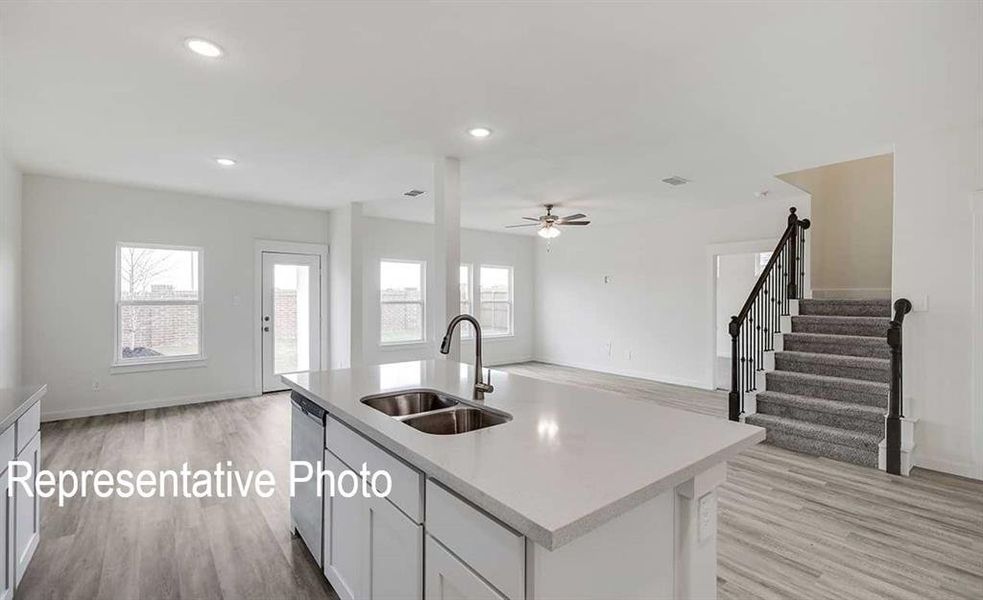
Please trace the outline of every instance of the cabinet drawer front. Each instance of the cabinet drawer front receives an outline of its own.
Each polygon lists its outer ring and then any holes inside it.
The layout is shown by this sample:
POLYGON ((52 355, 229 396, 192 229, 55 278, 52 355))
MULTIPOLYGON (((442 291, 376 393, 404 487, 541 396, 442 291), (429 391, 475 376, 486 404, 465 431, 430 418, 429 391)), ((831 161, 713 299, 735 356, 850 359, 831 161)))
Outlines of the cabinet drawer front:
POLYGON ((326 447, 353 470, 359 472, 364 462, 370 471, 383 470, 388 472, 392 480, 392 486, 388 499, 417 523, 423 523, 423 501, 424 479, 422 474, 339 421, 328 415, 326 427, 326 447))
POLYGON ((8 467, 8 461, 15 459, 17 451, 16 449, 15 432, 16 426, 11 426, 0 434, 0 461, 3 461, 0 465, 0 472, 4 472, 8 467))
POLYGON ((490 586, 431 537, 426 536, 426 564, 425 587, 427 600, 507 600, 490 586))
POLYGON ((478 573, 512 600, 524 599, 525 567, 525 542, 524 537, 453 494, 432 480, 427 480, 426 526, 428 533, 448 548, 478 573))
POLYGON ((16 423, 17 454, 21 452, 33 438, 40 428, 40 402, 35 402, 23 415, 19 417, 16 423))

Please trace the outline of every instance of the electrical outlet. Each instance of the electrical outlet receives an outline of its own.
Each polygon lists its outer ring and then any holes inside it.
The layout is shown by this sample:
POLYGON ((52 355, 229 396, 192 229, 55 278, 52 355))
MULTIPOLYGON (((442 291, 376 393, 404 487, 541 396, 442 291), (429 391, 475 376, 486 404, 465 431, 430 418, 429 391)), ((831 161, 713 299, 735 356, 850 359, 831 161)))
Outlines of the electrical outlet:
POLYGON ((715 493, 711 491, 700 497, 698 505, 698 541, 703 542, 711 538, 716 528, 716 504, 715 493))
POLYGON ((610 357, 611 355, 612 350, 612 346, 611 342, 608 342, 603 345, 601 350, 603 355, 610 357))
POLYGON ((604 276, 603 277, 603 282, 604 284, 608 284, 612 281, 611 280, 610 276, 606 275, 604 276))
POLYGON ((93 378, 91 382, 91 387, 92 391, 100 391, 101 389, 101 383, 99 379, 95 378, 93 378))
POLYGON ((232 297, 232 306, 237 307, 241 305, 241 296, 238 294, 234 294, 232 297))
POLYGON ((626 360, 631 361, 633 356, 632 353, 632 349, 631 351, 630 349, 626 351, 625 356, 626 360))

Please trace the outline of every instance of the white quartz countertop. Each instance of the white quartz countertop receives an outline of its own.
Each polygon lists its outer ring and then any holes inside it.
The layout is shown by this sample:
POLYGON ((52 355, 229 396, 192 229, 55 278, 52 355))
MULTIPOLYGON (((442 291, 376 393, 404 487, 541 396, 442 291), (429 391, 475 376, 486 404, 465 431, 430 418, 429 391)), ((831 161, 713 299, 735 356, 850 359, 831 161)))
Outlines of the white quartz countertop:
POLYGON ((550 551, 731 457, 765 439, 765 429, 669 408, 627 396, 491 370, 491 380, 496 390, 486 396, 485 405, 512 414, 511 422, 458 435, 432 435, 419 431, 359 402, 362 397, 389 391, 420 388, 434 389, 470 400, 474 373, 471 366, 446 360, 428 360, 288 375, 282 378, 294 390, 323 406, 328 412, 550 551))
POLYGON ((12 426, 20 416, 46 393, 47 389, 46 384, 28 384, 13 388, 0 388, 0 433, 12 426))

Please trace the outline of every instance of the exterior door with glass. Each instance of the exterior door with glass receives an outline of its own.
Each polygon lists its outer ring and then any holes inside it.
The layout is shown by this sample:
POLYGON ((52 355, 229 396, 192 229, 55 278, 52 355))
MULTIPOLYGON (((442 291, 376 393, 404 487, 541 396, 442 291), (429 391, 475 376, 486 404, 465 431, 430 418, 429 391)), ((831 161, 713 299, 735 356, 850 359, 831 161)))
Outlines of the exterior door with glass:
POLYGON ((262 346, 263 392, 269 392, 287 389, 280 379, 279 375, 318 369, 320 364, 321 336, 320 257, 315 254, 303 254, 262 252, 262 346))

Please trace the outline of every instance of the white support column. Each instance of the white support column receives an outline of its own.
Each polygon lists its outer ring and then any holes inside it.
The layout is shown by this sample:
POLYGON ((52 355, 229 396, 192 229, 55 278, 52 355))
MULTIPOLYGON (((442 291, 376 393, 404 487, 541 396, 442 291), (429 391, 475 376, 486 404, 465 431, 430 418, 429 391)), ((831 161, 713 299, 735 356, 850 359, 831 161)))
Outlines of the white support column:
MULTIPOLYGON (((439 344, 449 320, 458 314, 460 298, 459 291, 459 272, 461 260, 460 247, 460 163, 458 158, 444 157, 434 161, 434 264, 428 278, 431 282, 429 299, 432 307, 431 329, 434 342, 439 344)), ((460 330, 454 337, 448 359, 460 360, 460 330)))
POLYGON ((364 304, 364 274, 365 270, 364 261, 364 235, 363 204, 354 201, 351 205, 351 315, 351 366, 360 366, 364 364, 365 357, 364 350, 364 317, 365 313, 364 304))

